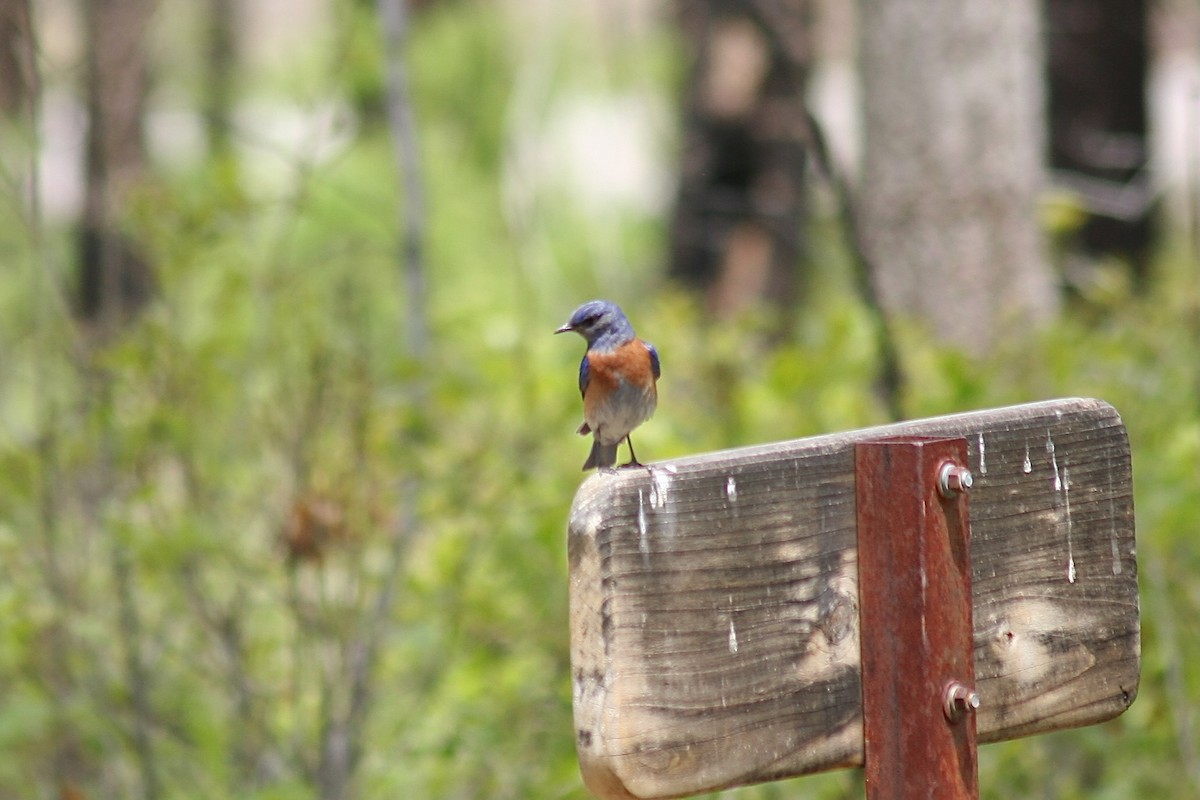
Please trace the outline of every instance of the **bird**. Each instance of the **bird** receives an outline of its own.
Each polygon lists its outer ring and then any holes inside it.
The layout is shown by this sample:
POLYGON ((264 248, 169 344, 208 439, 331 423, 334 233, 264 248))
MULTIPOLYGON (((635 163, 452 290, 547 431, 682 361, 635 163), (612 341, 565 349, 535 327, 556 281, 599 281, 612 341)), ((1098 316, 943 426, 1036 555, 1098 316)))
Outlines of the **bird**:
POLYGON ((624 440, 629 446, 630 460, 625 466, 641 466, 636 457, 630 436, 631 431, 651 417, 657 406, 657 382, 661 372, 659 355, 654 346, 638 338, 629 320, 619 306, 606 300, 592 300, 578 307, 556 333, 576 332, 586 340, 587 348, 579 367, 578 384, 583 400, 584 421, 576 431, 580 435, 593 434, 592 450, 582 469, 609 469, 616 465, 618 446, 624 440))

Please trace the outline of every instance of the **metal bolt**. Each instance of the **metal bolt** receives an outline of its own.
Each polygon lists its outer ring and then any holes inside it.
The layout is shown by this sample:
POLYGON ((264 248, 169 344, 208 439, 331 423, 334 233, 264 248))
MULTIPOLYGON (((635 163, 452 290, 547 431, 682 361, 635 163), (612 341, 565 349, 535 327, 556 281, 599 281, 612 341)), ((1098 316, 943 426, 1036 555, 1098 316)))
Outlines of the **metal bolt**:
POLYGON ((968 491, 973 486, 973 475, 969 469, 958 465, 952 462, 946 462, 941 466, 938 476, 938 489, 941 496, 947 499, 952 499, 959 493, 968 491))
POLYGON ((980 708, 980 697, 975 690, 957 681, 952 681, 947 684, 944 697, 944 713, 949 721, 956 722, 966 714, 980 708))

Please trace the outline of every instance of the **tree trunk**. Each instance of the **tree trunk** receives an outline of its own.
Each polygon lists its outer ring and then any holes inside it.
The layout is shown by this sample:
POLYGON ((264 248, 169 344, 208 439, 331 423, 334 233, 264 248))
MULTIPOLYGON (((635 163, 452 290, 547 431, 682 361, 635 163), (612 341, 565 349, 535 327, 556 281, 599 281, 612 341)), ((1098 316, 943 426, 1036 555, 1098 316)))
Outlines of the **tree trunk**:
POLYGON ((859 207, 863 244, 876 270, 873 280, 885 308, 894 316, 916 317, 944 342, 977 354, 984 353, 1007 332, 1050 319, 1057 307, 1057 289, 1038 226, 1037 200, 1044 181, 1042 60, 1038 4, 1032 0, 911 0, 903 3, 863 0, 861 8, 861 62, 864 97, 864 158, 859 207))
POLYGON ((804 177, 809 136, 803 92, 811 58, 811 0, 685 0, 678 4, 678 13, 692 63, 684 103, 684 138, 679 188, 671 225, 670 275, 708 292, 709 304, 718 315, 728 315, 767 297, 789 307, 797 294, 804 213, 804 177))
POLYGON ((1117 254, 1128 259, 1138 280, 1144 280, 1152 235, 1152 210, 1156 188, 1146 167, 1149 155, 1146 92, 1148 61, 1146 0, 1050 0, 1046 3, 1050 124, 1050 156, 1056 183, 1075 193, 1089 212, 1074 243, 1086 256, 1117 254))
POLYGON ((27 118, 31 115, 33 100, 38 89, 38 78, 35 60, 35 49, 29 0, 0 0, 0 113, 15 119, 27 118))
POLYGON ((234 69, 237 63, 238 45, 238 9, 235 0, 209 0, 207 9, 208 15, 206 77, 204 90, 205 124, 210 153, 217 156, 229 155, 234 82, 234 69))
POLYGON ((80 311, 85 320, 97 323, 101 332, 109 332, 150 298, 154 283, 149 264, 139 255, 137 246, 118 230, 119 215, 131 188, 146 175, 146 151, 143 130, 144 103, 148 77, 144 37, 153 7, 153 0, 89 0, 84 3, 87 38, 86 90, 88 121, 85 166, 85 195, 80 237, 80 311))

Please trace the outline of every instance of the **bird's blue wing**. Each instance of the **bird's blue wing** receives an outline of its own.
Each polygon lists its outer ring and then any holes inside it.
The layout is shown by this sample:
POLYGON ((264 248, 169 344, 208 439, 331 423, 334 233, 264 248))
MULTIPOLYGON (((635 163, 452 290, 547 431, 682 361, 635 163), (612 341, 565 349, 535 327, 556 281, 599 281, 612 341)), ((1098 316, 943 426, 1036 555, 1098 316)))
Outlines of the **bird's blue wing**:
POLYGON ((580 363, 578 382, 579 388, 581 395, 585 394, 589 381, 589 360, 586 353, 580 363))
POLYGON ((659 354, 654 346, 647 342, 643 342, 650 355, 652 371, 655 379, 657 380, 660 376, 661 370, 659 354))

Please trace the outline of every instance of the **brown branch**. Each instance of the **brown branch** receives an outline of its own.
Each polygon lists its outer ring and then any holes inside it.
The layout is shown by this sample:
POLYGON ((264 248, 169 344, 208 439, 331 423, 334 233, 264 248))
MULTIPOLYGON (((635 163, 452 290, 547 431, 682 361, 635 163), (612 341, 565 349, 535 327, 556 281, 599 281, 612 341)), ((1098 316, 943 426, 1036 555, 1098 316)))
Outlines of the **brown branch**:
POLYGON ((141 645, 141 620, 137 608, 131 559, 127 546, 120 542, 112 542, 111 559, 119 613, 119 630, 125 654, 125 670, 131 696, 133 716, 132 727, 133 742, 142 781, 142 796, 148 800, 154 800, 161 796, 158 773, 150 731, 152 711, 149 695, 150 680, 141 645))
POLYGON ((240 613, 245 605, 245 590, 240 584, 231 600, 225 607, 217 608, 200 583, 200 564, 198 559, 189 559, 181 571, 183 588, 195 615, 218 643, 225 662, 224 680, 231 688, 233 696, 234 719, 231 726, 230 760, 238 777, 254 780, 255 766, 279 751, 271 731, 258 712, 255 701, 240 613))
POLYGON ((868 311, 874 325, 880 360, 880 369, 876 381, 876 392, 888 410, 890 417, 896 421, 903 419, 902 393, 903 376, 895 337, 873 282, 876 269, 866 252, 860 231, 852 192, 841 171, 830 156, 823 130, 814 115, 806 108, 805 113, 810 139, 810 146, 817 169, 822 173, 835 194, 843 226, 846 247, 851 257, 855 290, 868 311))

